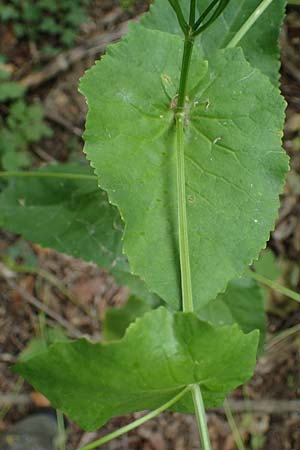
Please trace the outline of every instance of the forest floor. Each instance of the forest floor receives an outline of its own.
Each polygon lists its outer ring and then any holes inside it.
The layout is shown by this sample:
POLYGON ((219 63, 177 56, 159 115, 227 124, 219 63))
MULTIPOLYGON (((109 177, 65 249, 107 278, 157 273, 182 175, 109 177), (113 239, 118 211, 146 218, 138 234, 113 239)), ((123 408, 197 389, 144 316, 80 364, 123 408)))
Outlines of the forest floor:
MULTIPOLYGON (((127 288, 117 286, 112 278, 103 270, 95 266, 26 242, 18 236, 2 231, 0 235, 0 255, 14 255, 19 267, 11 268, 0 264, 0 431, 6 430, 12 423, 33 412, 50 408, 48 401, 27 384, 20 381, 9 369, 20 353, 39 332, 41 319, 52 325, 58 323, 69 336, 84 335, 99 339, 101 335, 101 320, 107 307, 123 305, 128 295, 127 288), (39 307, 33 305, 32 299, 47 305, 54 314, 42 318, 39 307), (31 258, 37 270, 31 274, 21 268, 31 258)), ((10 27, 0 25, 0 54, 5 55, 14 77, 29 87, 29 98, 42 103, 47 121, 54 132, 53 136, 33 145, 34 167, 56 160, 61 162, 82 158, 82 132, 84 127, 86 108, 84 99, 77 91, 79 78, 105 50, 105 46, 125 33, 127 22, 147 8, 142 4, 132 13, 125 12, 113 0, 94 0, 89 19, 81 28, 74 48, 46 61, 35 62, 39 55, 33 54, 28 45, 19 45, 10 27)), ((253 450, 300 450, 300 408, 297 402, 300 392, 300 334, 295 334, 267 345, 266 353, 259 359, 254 376, 247 385, 235 391, 231 396, 233 414, 247 448, 253 450)), ((285 285, 299 291, 300 287, 300 8, 289 8, 281 39, 282 55, 282 91, 288 103, 284 142, 285 148, 291 159, 291 168, 281 200, 280 215, 269 244, 280 265, 279 277, 285 285)), ((102 447, 108 450, 185 450, 200 449, 194 417, 174 413, 165 413, 130 433, 102 447)), ((268 324, 268 343, 278 333, 300 324, 300 305, 273 292, 267 292, 268 324)), ((210 432, 214 450, 235 450, 233 434, 222 408, 208 412, 210 432)), ((68 422, 68 450, 73 450, 141 415, 138 413, 111 421, 97 433, 81 432, 74 423, 68 422)))

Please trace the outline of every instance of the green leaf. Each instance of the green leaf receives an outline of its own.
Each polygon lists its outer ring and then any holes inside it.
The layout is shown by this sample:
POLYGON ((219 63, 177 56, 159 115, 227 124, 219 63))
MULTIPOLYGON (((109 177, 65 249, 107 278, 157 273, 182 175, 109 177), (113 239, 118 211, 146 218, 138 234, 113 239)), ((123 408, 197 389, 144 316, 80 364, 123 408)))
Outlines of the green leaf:
MULTIPOLYGON (((109 270, 119 283, 129 287, 131 292, 152 304, 153 302, 157 303, 157 298, 147 290, 142 280, 131 274, 126 258, 122 253, 122 242, 123 224, 116 208, 109 204, 106 193, 99 189, 95 180, 75 180, 51 178, 25 178, 15 178, 0 195, 0 225, 10 231, 21 234, 27 239, 44 247, 49 247, 72 256, 96 263, 101 267, 109 270)), ((49 172, 72 173, 82 175, 91 175, 91 170, 87 167, 74 164, 46 165, 40 172, 49 172)))
POLYGON ((41 106, 37 104, 35 105, 29 105, 22 101, 16 101, 10 108, 9 115, 7 120, 7 124, 10 130, 21 137, 19 139, 24 141, 24 147, 27 143, 37 142, 43 137, 52 137, 52 132, 51 128, 47 126, 43 120, 43 110, 41 106))
POLYGON ((264 249, 261 253, 258 260, 253 264, 255 271, 256 272, 271 280, 275 280, 280 276, 281 272, 280 268, 273 252, 269 249, 264 249))
POLYGON ((219 294, 217 298, 209 303, 208 305, 199 311, 198 315, 201 319, 206 320, 217 326, 230 325, 236 323, 240 326, 241 330, 247 333, 252 331, 258 329, 260 333, 260 338, 259 349, 262 353, 265 340, 266 330, 266 320, 263 291, 257 282, 244 276, 243 278, 234 280, 229 283, 224 294, 219 294))
MULTIPOLYGON (((270 78, 273 83, 278 85, 279 71, 279 53, 278 42, 280 29, 283 19, 285 10, 286 0, 278 0, 271 3, 271 4, 241 41, 239 45, 242 47, 246 58, 253 66, 259 69, 270 78)), ((213 57, 214 52, 219 49, 225 48, 236 33, 261 2, 261 0, 231 0, 222 15, 210 26, 196 43, 204 56, 209 57, 213 57)), ((157 0, 152 7, 151 5, 150 13, 145 15, 141 22, 145 27, 156 30, 164 31, 169 33, 182 35, 176 16, 167 1, 163 0, 157 0)), ((211 2, 211 0, 198 0, 199 11, 203 12, 211 2)), ((186 10, 185 13, 187 18, 187 9, 188 3, 182 0, 181 2, 186 10)))
POLYGON ((5 170, 15 170, 19 168, 24 168, 29 166, 31 162, 31 155, 25 150, 27 149, 18 146, 20 140, 17 136, 10 132, 7 133, 5 132, 0 133, 1 138, 7 138, 3 142, 3 146, 0 145, 0 154, 3 153, 1 160, 2 166, 5 170))
POLYGON ((27 151, 30 144, 38 141, 43 137, 48 137, 52 135, 52 131, 43 120, 43 111, 40 105, 29 105, 20 99, 12 104, 9 109, 7 118, 3 126, 0 130, 0 154, 2 154, 2 167, 7 170, 15 170, 20 167, 25 167, 30 165, 31 158, 27 151))
MULTIPOLYGON (((14 371, 23 376, 37 389, 49 398, 53 406, 65 412, 82 427, 88 430, 94 430, 111 418, 132 412, 155 408, 169 400, 187 385, 198 382, 201 386, 206 407, 214 406, 222 401, 228 392, 245 381, 252 375, 255 359, 258 336, 257 331, 244 336, 237 326, 216 328, 209 324, 201 321, 193 313, 178 313, 172 314, 164 308, 160 308, 147 314, 130 326, 123 339, 107 344, 93 344, 84 339, 71 343, 58 343, 51 346, 48 351, 24 363, 14 366, 14 371)), ((193 412, 192 398, 188 395, 175 406, 176 410, 186 412, 193 412)))
MULTIPOLYGON (((47 178, 17 178, 0 194, 1 226, 14 232, 20 233, 26 238, 45 247, 49 247, 76 257, 95 262, 105 268, 110 268, 118 257, 122 259, 121 246, 121 236, 123 228, 117 210, 108 203, 106 194, 98 188, 97 183, 93 180, 47 178)), ((88 167, 64 164, 44 167, 39 171, 54 173, 60 172, 90 175, 91 171, 88 167)))
POLYGON ((8 5, 0 5, 0 17, 2 22, 4 23, 9 21, 18 19, 19 15, 19 14, 16 8, 12 5, 8 5))
POLYGON ((45 327, 43 331, 43 338, 39 337, 31 339, 24 350, 22 352, 19 358, 19 362, 23 363, 40 354, 44 353, 50 345, 56 342, 68 341, 67 337, 64 334, 60 328, 55 328, 45 327))
POLYGON ((119 339, 123 337, 129 325, 133 322, 139 317, 143 316, 145 313, 150 311, 150 307, 148 303, 136 297, 131 296, 128 300, 125 306, 118 308, 111 308, 106 311, 104 319, 102 325, 102 332, 105 340, 109 341, 119 339))
MULTIPOLYGON (((283 188, 284 175, 288 168, 287 158, 280 146, 285 103, 265 76, 246 62, 240 48, 216 52, 208 62, 204 62, 196 49, 191 65, 185 135, 186 156, 187 206, 191 264, 195 307, 198 310, 225 288, 229 280, 240 276, 265 244, 274 223, 279 204, 278 195, 283 188)), ((87 73, 81 83, 81 89, 87 97, 89 108, 85 137, 85 151, 97 173, 101 187, 107 191, 111 203, 117 205, 126 224, 124 236, 124 249, 133 272, 145 280, 149 290, 177 309, 181 303, 177 231, 176 164, 174 146, 174 97, 179 81, 178 77, 182 54, 182 39, 174 35, 145 29, 141 31, 141 26, 132 23, 128 37, 121 43, 109 48, 108 54, 87 73), (102 79, 110 79, 109 85, 103 86, 102 79)))
POLYGON ((0 84, 0 102, 5 102, 9 100, 20 98, 24 93, 26 89, 25 87, 18 83, 9 81, 1 81, 0 84))
POLYGON ((21 261, 23 265, 34 267, 38 266, 37 256, 32 247, 28 242, 22 239, 19 239, 13 244, 8 247, 5 253, 5 259, 8 257, 13 264, 17 264, 21 261))
POLYGON ((151 306, 156 306, 162 303, 161 299, 157 295, 150 292, 142 279, 135 275, 131 273, 129 265, 127 259, 125 259, 125 254, 123 259, 119 259, 115 265, 109 269, 110 274, 114 277, 118 284, 126 286, 130 288, 131 293, 147 302, 151 306))
MULTIPOLYGON (((256 281, 246 277, 229 282, 225 293, 221 294, 198 312, 198 317, 203 320, 208 321, 216 326, 220 326, 238 324, 243 332, 248 333, 254 330, 259 330, 260 334, 259 348, 259 352, 262 353, 266 334, 266 319, 263 290, 256 281)), ((130 323, 134 322, 136 318, 141 316, 151 309, 148 302, 132 296, 124 306, 120 308, 111 308, 107 310, 102 326, 103 334, 106 340, 112 340, 122 338, 130 323)), ((152 304, 153 309, 159 305, 152 304)))

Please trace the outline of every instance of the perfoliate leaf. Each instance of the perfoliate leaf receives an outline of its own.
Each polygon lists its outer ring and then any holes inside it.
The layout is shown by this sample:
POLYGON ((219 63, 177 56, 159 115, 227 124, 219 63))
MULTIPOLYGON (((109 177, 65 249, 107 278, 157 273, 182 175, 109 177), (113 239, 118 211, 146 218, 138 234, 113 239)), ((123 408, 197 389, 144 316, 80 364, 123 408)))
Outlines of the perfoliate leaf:
MULTIPOLYGON (((271 3, 266 10, 247 33, 238 45, 242 47, 246 58, 253 66, 259 69, 270 78, 273 83, 277 85, 279 76, 279 52, 278 43, 280 28, 283 21, 286 0, 278 0, 271 3)), ((260 4, 262 0, 230 0, 222 15, 210 26, 196 43, 204 56, 211 58, 216 50, 225 48, 244 23, 260 4)), ((150 13, 146 14, 141 22, 145 27, 156 30, 164 31, 169 33, 182 35, 176 16, 168 2, 164 0, 156 0, 150 9, 150 13)), ((198 13, 203 12, 211 2, 211 0, 198 0, 198 13)), ((188 2, 181 0, 180 2, 185 12, 185 16, 188 17, 188 2)))
MULTIPOLYGON (((207 63, 196 48, 191 65, 185 128, 185 155, 190 253, 195 307, 198 310, 225 288, 229 280, 240 276, 264 245, 273 226, 279 204, 278 195, 281 191, 287 166, 287 158, 281 148, 281 132, 284 114, 284 102, 267 78, 247 63, 240 49, 230 49, 216 52, 207 63)), ((174 125, 174 106, 177 97, 171 98, 172 86, 178 86, 182 54, 182 39, 175 35, 145 29, 133 24, 128 35, 122 43, 109 48, 108 55, 85 75, 80 87, 87 97, 89 108, 85 138, 85 151, 99 177, 99 184, 107 191, 111 203, 117 205, 125 222, 124 249, 133 272, 144 279, 150 291, 156 293, 174 308, 181 307, 181 295, 177 235, 176 165, 174 125), (103 79, 110 79, 109 85, 101 83, 103 79)))
MULTIPOLYGON (((221 294, 198 312, 198 317, 202 320, 206 320, 216 326, 220 326, 238 324, 243 332, 248 333, 254 330, 259 330, 260 334, 259 347, 259 351, 262 352, 265 340, 266 328, 265 300, 262 289, 256 281, 246 277, 229 282, 225 293, 221 294)), ((124 306, 120 308, 111 308, 107 310, 102 325, 102 331, 106 340, 120 339, 124 335, 126 330, 130 323, 134 322, 136 318, 141 316, 150 310, 149 302, 140 299, 132 296, 124 306)), ((153 309, 159 305, 152 305, 153 309)))
MULTIPOLYGON (((83 339, 70 343, 56 343, 45 352, 26 362, 15 366, 14 371, 25 377, 37 389, 49 398, 53 406, 64 411, 84 428, 90 430, 96 429, 111 418, 135 411, 155 408, 169 400, 189 384, 197 383, 201 385, 206 407, 214 406, 223 400, 227 392, 244 382, 251 376, 255 362, 258 333, 253 332, 245 336, 236 326, 216 328, 205 322, 200 321, 193 313, 178 313, 172 314, 164 308, 160 308, 147 314, 130 326, 123 339, 107 344, 93 344, 83 339)), ((194 408, 189 394, 175 407, 178 411, 192 412, 194 408)))
POLYGON ((213 324, 218 326, 231 325, 236 323, 240 326, 241 330, 247 333, 256 329, 260 331, 260 337, 259 350, 263 352, 266 330, 266 319, 264 303, 264 297, 262 289, 255 280, 245 277, 233 280, 229 283, 224 294, 219 294, 216 299, 211 302, 199 311, 198 315, 201 319, 209 321, 213 324))

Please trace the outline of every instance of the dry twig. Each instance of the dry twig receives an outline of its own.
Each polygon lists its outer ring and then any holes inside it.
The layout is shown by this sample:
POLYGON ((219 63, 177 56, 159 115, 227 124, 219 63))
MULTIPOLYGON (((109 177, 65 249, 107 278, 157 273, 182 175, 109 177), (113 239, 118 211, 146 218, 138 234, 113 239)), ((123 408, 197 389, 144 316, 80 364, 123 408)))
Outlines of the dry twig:
POLYGON ((80 332, 76 328, 60 315, 52 310, 47 306, 45 305, 39 300, 25 290, 19 286, 10 278, 6 276, 0 265, 0 273, 5 277, 6 281, 10 288, 19 293, 20 296, 30 304, 37 308, 38 310, 42 311, 47 315, 53 319, 65 329, 67 330, 68 334, 72 337, 79 338, 85 336, 80 332))
POLYGON ((85 58, 94 56, 103 52, 107 46, 109 44, 120 39, 127 31, 128 22, 123 22, 113 31, 108 31, 88 40, 85 45, 67 51, 60 54, 38 72, 32 73, 20 80, 20 83, 30 89, 36 88, 47 81, 56 77, 59 73, 67 71, 72 65, 85 58))

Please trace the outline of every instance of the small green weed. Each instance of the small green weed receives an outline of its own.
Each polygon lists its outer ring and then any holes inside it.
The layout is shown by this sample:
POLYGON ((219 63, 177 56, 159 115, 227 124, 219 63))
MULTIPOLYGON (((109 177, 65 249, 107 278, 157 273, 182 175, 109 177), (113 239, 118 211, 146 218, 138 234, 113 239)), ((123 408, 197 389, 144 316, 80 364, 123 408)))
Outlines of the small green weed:
POLYGON ((6 0, 0 6, 0 22, 11 24, 14 32, 19 39, 26 40, 35 44, 40 51, 49 55, 56 54, 62 48, 68 48, 73 46, 78 27, 87 19, 87 8, 91 0, 65 0, 61 3, 54 0, 6 0))
POLYGON ((50 137, 53 133, 43 119, 43 111, 41 106, 37 104, 29 105, 24 98, 25 88, 17 82, 9 81, 9 74, 5 71, 0 69, 0 100, 2 104, 0 122, 0 166, 6 170, 14 170, 20 168, 29 167, 31 158, 28 150, 31 143, 37 142, 43 137, 50 137))

